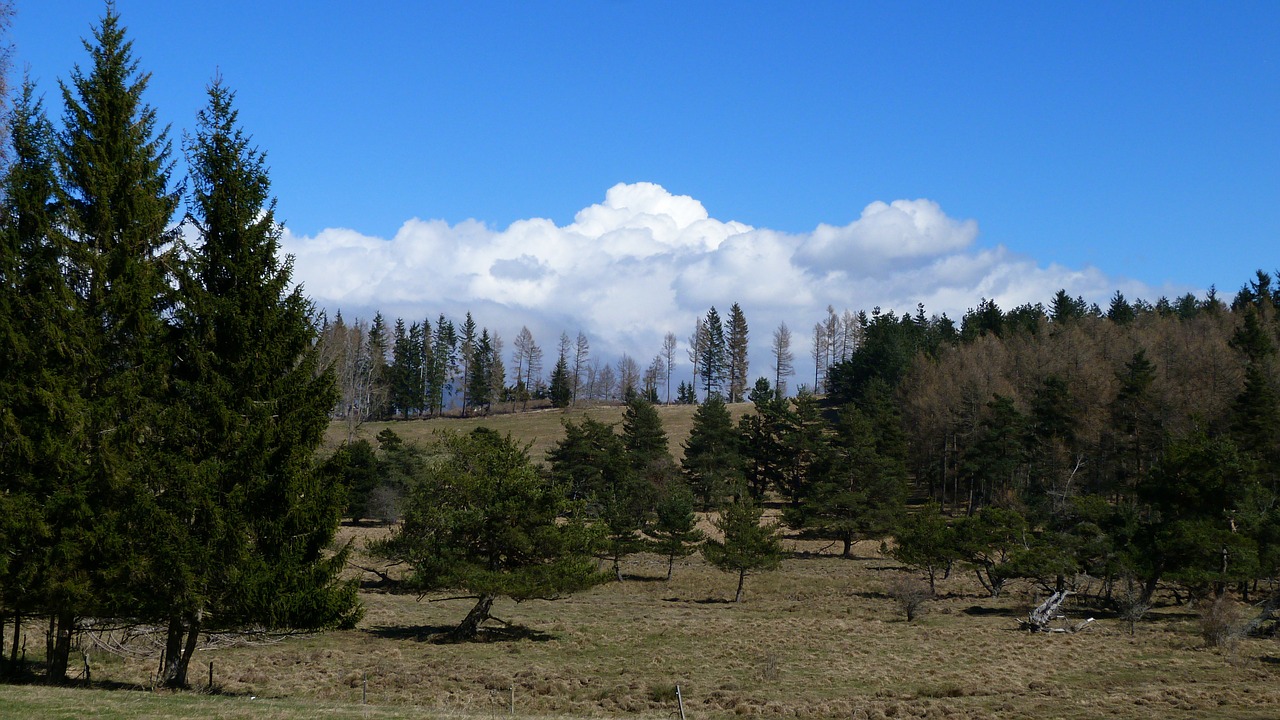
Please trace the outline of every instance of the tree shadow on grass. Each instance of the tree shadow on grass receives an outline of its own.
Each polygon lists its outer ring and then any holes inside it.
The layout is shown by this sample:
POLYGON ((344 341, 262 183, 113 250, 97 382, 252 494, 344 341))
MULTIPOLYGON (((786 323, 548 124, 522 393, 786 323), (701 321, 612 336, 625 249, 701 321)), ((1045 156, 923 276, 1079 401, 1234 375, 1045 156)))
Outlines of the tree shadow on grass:
POLYGON ((491 643, 521 641, 543 642, 557 639, 552 634, 524 626, 514 625, 502 627, 484 626, 479 629, 475 637, 467 639, 459 639, 453 633, 455 626, 425 625, 414 626, 376 626, 365 631, 376 637, 387 639, 409 640, 439 644, 472 643, 491 643))
POLYGON ((639 575, 623 573, 623 580, 629 582, 654 583, 664 583, 668 581, 665 575, 656 576, 646 575, 639 575))
POLYGON ((965 615, 981 617, 996 616, 1012 616, 1018 614, 1006 608, 988 607, 974 605, 966 608, 962 611, 965 615))

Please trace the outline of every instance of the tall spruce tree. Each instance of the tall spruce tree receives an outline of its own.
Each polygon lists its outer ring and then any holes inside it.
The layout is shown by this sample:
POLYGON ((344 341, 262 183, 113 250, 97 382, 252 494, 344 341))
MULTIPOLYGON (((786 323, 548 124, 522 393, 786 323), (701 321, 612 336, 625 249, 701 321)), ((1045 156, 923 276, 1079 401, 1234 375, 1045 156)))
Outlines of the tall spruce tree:
POLYGON ((703 323, 699 334, 697 372, 704 390, 704 399, 722 392, 727 373, 726 348, 723 324, 719 315, 715 308, 711 307, 703 323))
POLYGON ((68 238, 61 232, 54 198, 58 182, 54 165, 54 134, 31 82, 25 82, 10 117, 11 164, 5 177, 0 225, 0 545, 0 625, 7 615, 15 624, 12 660, 17 661, 22 616, 54 611, 78 593, 79 556, 89 549, 76 540, 79 524, 59 513, 79 496, 85 468, 80 452, 87 440, 80 381, 84 332, 79 301, 64 270, 70 263, 68 238), (52 562, 54 550, 64 553, 65 561, 52 562))
POLYGON ((748 388, 748 325, 744 314, 739 304, 735 302, 730 309, 726 332, 726 347, 728 402, 734 403, 743 401, 748 388))
POLYGON ((354 622, 359 613, 354 584, 338 580, 346 553, 328 554, 345 501, 341 487, 321 482, 312 461, 337 398, 333 375, 317 371, 311 304, 291 282, 291 260, 279 260, 279 236, 264 158, 239 126, 232 92, 215 80, 186 149, 192 184, 190 221, 200 238, 184 264, 177 321, 181 340, 175 393, 190 413, 176 447, 187 449, 191 470, 180 497, 160 515, 161 527, 174 531, 164 542, 187 549, 172 560, 169 576, 182 576, 183 584, 161 583, 171 605, 164 681, 185 687, 188 663, 201 630, 252 627, 323 628, 354 622))
POLYGON ((739 439, 726 406, 719 394, 711 394, 695 411, 691 432, 684 445, 682 468, 692 491, 700 499, 704 510, 710 510, 718 506, 727 495, 742 496, 743 478, 741 468, 742 463, 739 451, 739 439))
POLYGON ((171 185, 171 149, 166 130, 157 127, 155 111, 141 100, 150 76, 139 71, 115 7, 111 4, 85 46, 93 61, 89 70, 73 69, 70 83, 61 85, 65 114, 57 155, 66 227, 73 243, 68 268, 81 301, 86 348, 78 379, 86 406, 84 468, 51 506, 64 559, 59 570, 74 578, 62 587, 48 610, 56 620, 47 676, 55 682, 65 675, 72 633, 78 616, 151 616, 161 611, 152 601, 152 586, 168 569, 148 555, 152 517, 172 475, 165 454, 155 451, 181 420, 169 403, 170 371, 173 361, 165 320, 174 300, 165 256, 175 236, 170 226, 179 200, 171 185))

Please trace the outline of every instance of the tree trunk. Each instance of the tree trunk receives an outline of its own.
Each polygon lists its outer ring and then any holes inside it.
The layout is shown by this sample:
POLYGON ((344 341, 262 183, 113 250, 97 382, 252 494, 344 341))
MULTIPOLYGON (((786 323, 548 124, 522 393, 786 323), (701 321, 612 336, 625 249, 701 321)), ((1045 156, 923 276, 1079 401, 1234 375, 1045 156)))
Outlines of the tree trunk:
POLYGON ((668 567, 666 575, 666 581, 669 582, 672 576, 675 556, 674 554, 669 556, 668 567))
POLYGON ((201 626, 200 624, 199 617, 191 620, 178 669, 178 679, 182 687, 189 687, 188 678, 188 670, 191 658, 196 648, 201 626))
POLYGON ((50 634, 48 640, 48 651, 46 681, 51 684, 65 682, 71 647, 71 637, 75 622, 75 616, 68 613, 62 613, 50 620, 50 634))
POLYGON ((163 656, 164 660, 163 671, 160 681, 162 686, 173 688, 183 687, 177 680, 178 672, 178 667, 181 661, 182 646, 186 628, 180 617, 176 615, 169 619, 166 637, 166 643, 163 656))
POLYGON ((10 653, 10 666, 16 670, 19 659, 19 644, 22 621, 21 613, 15 612, 14 617, 14 627, 12 645, 10 653))
POLYGON ((848 559, 852 557, 851 549, 852 549, 853 540, 851 536, 846 536, 842 538, 843 544, 842 558, 848 559))
POLYGON ((170 618, 166 639, 165 660, 162 683, 166 687, 177 689, 189 689, 188 672, 190 660, 195 650, 200 632, 200 612, 194 618, 184 618, 177 616, 170 618))
POLYGON ((744 583, 747 572, 742 570, 739 575, 739 580, 734 602, 739 603, 742 599, 744 583))
POLYGON ((479 600, 459 626, 457 626, 449 635, 456 640, 471 640, 477 635, 480 625, 490 617, 490 609, 495 599, 494 595, 485 594, 480 596, 479 600))

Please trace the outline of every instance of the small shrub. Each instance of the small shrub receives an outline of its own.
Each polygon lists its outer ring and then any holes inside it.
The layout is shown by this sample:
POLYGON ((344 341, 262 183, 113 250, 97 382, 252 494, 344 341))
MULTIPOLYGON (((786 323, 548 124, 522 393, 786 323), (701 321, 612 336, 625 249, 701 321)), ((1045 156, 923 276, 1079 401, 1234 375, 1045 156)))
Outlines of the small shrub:
POLYGON ((911 622, 923 614, 926 603, 933 598, 933 594, 928 583, 909 575, 899 575, 889 582, 887 589, 888 593, 905 615, 908 622, 911 622))
POLYGON ((1215 599, 1202 601, 1198 606, 1200 634, 1208 647, 1215 647, 1233 648, 1236 643, 1245 634, 1247 620, 1245 608, 1238 602, 1224 596, 1215 599))
POLYGON ((1119 619, 1127 623, 1131 637, 1135 634, 1137 622, 1141 620, 1150 609, 1150 604, 1143 596, 1143 590, 1139 582, 1131 576, 1125 575, 1118 582, 1117 591, 1115 595, 1115 601, 1119 619))
POLYGON ((777 680, 780 674, 780 660, 778 654, 770 651, 762 659, 759 674, 760 680, 770 682, 777 680))
POLYGON ((394 523, 400 521, 403 492, 398 488, 386 485, 382 485, 373 489, 370 493, 367 505, 367 516, 384 523, 394 523))

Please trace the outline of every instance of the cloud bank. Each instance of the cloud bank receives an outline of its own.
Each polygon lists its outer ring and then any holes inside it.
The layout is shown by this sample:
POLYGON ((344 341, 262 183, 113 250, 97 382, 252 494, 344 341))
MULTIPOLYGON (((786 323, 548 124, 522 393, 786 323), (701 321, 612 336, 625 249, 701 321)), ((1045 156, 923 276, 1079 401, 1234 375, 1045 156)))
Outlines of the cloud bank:
POLYGON ((922 302, 929 314, 945 313, 956 320, 986 297, 1007 309, 1026 302, 1046 302, 1059 287, 1101 304, 1118 288, 1130 298, 1151 298, 1169 292, 1109 276, 1097 269, 1044 265, 1002 247, 978 247, 978 222, 949 217, 937 203, 926 199, 871 202, 848 226, 818 225, 811 233, 791 234, 710 217, 699 200, 641 182, 610 187, 602 202, 582 209, 567 227, 539 218, 518 221, 501 231, 472 220, 452 225, 436 220, 409 219, 390 240, 345 229, 327 229, 310 238, 284 231, 282 249, 295 257, 294 277, 319 306, 350 318, 370 318, 376 311, 408 321, 445 315, 458 320, 470 310, 477 322, 509 340, 526 324, 550 358, 561 332, 588 335, 594 356, 608 362, 627 352, 643 366, 659 351, 664 333, 675 332, 683 348, 697 318, 713 305, 724 315, 732 302, 740 303, 750 326, 752 376, 768 373, 770 334, 783 321, 791 328, 799 382, 803 383, 811 329, 831 305, 838 311, 880 308, 911 312, 922 302))

